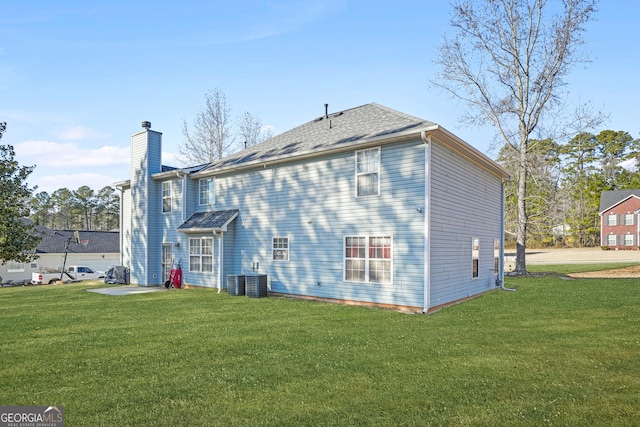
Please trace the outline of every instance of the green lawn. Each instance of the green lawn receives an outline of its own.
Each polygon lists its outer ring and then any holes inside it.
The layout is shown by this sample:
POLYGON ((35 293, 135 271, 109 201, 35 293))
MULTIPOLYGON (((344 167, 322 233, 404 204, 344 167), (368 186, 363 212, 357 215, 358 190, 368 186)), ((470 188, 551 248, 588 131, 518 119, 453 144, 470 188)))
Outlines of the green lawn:
POLYGON ((223 425, 511 425, 637 425, 640 421, 640 286, 637 280, 564 280, 557 276, 507 279, 506 286, 517 288, 517 292, 496 291, 430 315, 409 315, 392 311, 277 298, 250 299, 207 290, 183 290, 124 296, 108 296, 86 292, 87 284, 0 289, 0 405, 63 405, 68 426, 131 425, 223 425))

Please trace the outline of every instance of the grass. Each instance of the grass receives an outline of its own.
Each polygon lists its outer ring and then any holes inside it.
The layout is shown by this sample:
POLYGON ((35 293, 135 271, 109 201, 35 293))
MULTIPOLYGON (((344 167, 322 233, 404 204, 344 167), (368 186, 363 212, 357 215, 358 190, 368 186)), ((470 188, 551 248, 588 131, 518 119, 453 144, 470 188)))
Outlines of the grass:
POLYGON ((570 264, 548 265, 527 265, 528 272, 533 273, 537 273, 544 272, 562 274, 581 273, 586 272, 610 270, 639 265, 637 262, 626 262, 622 263, 604 263, 582 264, 570 264))
POLYGON ((89 284, 0 289, 0 353, 3 363, 0 373, 0 405, 63 405, 67 425, 93 426, 106 425, 481 425, 637 425, 640 415, 640 287, 635 280, 568 280, 549 276, 507 279, 506 286, 518 288, 518 292, 494 292, 431 315, 408 315, 391 311, 276 298, 250 299, 204 289, 110 297, 85 291, 89 284))

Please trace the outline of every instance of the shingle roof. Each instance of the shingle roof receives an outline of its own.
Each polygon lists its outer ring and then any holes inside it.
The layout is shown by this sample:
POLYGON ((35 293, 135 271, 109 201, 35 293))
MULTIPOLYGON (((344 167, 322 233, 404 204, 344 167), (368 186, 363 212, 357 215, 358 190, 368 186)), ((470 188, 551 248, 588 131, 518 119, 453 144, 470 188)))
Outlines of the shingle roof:
POLYGON ((239 209, 232 209, 230 210, 224 210, 209 212, 199 212, 195 213, 184 223, 178 227, 178 230, 186 233, 225 229, 228 224, 238 215, 239 209))
POLYGON ((601 193, 599 212, 601 213, 619 203, 624 200, 630 196, 635 196, 640 198, 640 189, 633 189, 629 190, 619 190, 605 191, 601 193))
POLYGON ((435 123, 402 113, 376 103, 371 103, 362 106, 322 116, 247 149, 231 155, 213 163, 200 172, 205 174, 210 171, 256 161, 266 161, 273 158, 290 155, 322 151, 326 149, 338 148, 342 145, 376 137, 387 136, 436 125, 435 123))
POLYGON ((69 253, 119 253, 120 249, 119 232, 95 231, 79 231, 81 240, 88 240, 87 246, 74 243, 74 231, 70 230, 53 230, 39 225, 36 229, 42 235, 42 239, 36 249, 36 253, 64 253, 66 243, 70 238, 72 242, 69 246, 69 253))

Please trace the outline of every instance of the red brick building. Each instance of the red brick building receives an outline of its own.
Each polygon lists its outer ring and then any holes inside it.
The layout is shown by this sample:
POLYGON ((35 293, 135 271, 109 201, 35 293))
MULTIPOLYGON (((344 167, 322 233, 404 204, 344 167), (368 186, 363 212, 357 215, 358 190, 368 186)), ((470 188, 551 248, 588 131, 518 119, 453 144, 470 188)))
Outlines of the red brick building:
POLYGON ((629 250, 633 249, 636 250, 640 245, 640 189, 622 190, 606 191, 601 194, 600 206, 601 236, 601 246, 613 249, 629 250))

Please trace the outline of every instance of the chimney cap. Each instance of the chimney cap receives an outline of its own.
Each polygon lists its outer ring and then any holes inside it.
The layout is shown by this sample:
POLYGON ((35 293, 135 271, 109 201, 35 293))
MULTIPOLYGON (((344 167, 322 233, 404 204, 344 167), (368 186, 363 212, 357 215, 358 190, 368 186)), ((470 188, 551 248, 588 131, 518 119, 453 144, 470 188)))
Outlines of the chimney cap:
POLYGON ((142 121, 142 127, 146 129, 150 129, 151 127, 151 122, 149 121, 142 121))

